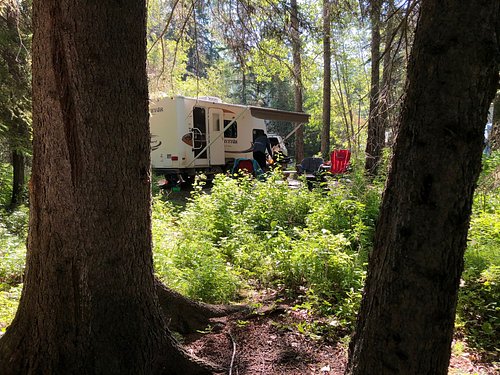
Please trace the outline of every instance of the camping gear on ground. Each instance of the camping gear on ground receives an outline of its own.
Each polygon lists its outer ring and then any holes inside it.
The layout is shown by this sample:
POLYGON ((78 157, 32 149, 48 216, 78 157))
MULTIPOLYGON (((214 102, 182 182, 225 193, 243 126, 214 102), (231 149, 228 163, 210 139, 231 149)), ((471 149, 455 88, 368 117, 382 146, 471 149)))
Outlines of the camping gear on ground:
POLYGON ((330 167, 329 172, 332 174, 342 174, 348 172, 351 151, 346 149, 339 150, 334 150, 331 154, 330 167))
POLYGON ((324 161, 322 158, 316 157, 305 157, 301 162, 296 168, 299 176, 301 175, 305 176, 307 183, 308 188, 312 189, 315 183, 324 182, 325 180, 324 170, 322 168, 324 161))
POLYGON ((264 171, 260 167, 257 161, 253 159, 245 158, 237 158, 234 163, 233 167, 231 171, 232 175, 236 175, 241 174, 251 175, 254 177, 258 177, 264 174, 264 171))
POLYGON ((297 171, 299 175, 304 175, 308 178, 314 178, 321 173, 321 167, 325 161, 321 158, 317 157, 305 157, 297 167, 297 171))

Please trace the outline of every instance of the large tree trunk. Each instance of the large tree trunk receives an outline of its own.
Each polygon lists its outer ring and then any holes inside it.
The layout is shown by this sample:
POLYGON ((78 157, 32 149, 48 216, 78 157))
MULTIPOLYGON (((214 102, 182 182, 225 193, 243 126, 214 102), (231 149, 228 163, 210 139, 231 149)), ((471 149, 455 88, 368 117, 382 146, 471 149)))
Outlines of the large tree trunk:
POLYGON ((323 72, 323 119, 321 139, 321 153, 324 159, 329 159, 330 149, 330 139, 331 105, 331 27, 331 5, 330 0, 323 0, 323 61, 324 65, 323 72))
POLYGON ((463 267, 463 254, 465 249, 474 188, 480 170, 484 128, 488 108, 498 84, 500 3, 496 1, 457 0, 451 1, 423 0, 408 75, 407 95, 404 106, 391 169, 386 186, 358 322, 351 346, 347 374, 446 374, 448 369, 459 281, 463 267))
POLYGON ((33 171, 30 187, 30 223, 26 272, 23 292, 15 319, 0 342, 0 374, 209 374, 209 369, 187 359, 187 354, 178 348, 168 332, 155 291, 152 260, 150 223, 149 136, 145 41, 145 2, 95 2, 60 0, 38 0, 34 2, 33 75, 33 102, 34 146, 33 171))
MULTIPOLYGON (((297 112, 303 112, 303 92, 301 66, 301 45, 299 28, 298 9, 297 0, 290 0, 291 13, 290 18, 291 26, 291 37, 293 61, 294 87, 294 110, 297 112)), ((304 131, 303 126, 300 126, 295 133, 295 157, 298 164, 304 157, 304 131)))
POLYGON ((381 121, 379 114, 380 78, 380 44, 381 40, 380 31, 381 0, 370 0, 371 36, 371 80, 368 131, 366 149, 366 157, 365 168, 368 174, 372 176, 376 175, 381 161, 384 138, 384 134, 381 121))

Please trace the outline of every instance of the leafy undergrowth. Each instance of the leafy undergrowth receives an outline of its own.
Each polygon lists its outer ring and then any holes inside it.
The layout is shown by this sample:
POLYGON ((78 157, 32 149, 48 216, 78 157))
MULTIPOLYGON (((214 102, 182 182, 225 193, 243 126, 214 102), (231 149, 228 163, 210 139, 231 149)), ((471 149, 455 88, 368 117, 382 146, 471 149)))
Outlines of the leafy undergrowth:
POLYGON ((355 180, 346 182, 330 181, 330 190, 321 185, 310 191, 305 183, 300 188, 290 189, 277 172, 260 182, 245 177, 237 179, 221 175, 216 178, 209 193, 198 186, 182 211, 177 211, 171 203, 156 200, 153 211, 155 252, 154 256, 156 272, 164 282, 192 298, 217 303, 237 300, 247 290, 258 288, 280 288, 289 298, 301 297, 308 308, 336 318, 342 326, 352 326, 360 299, 365 272, 365 266, 379 203, 380 191, 355 180))
MULTIPOLYGON (((210 190, 197 186, 191 195, 182 192, 156 196, 153 203, 153 217, 154 261, 157 275, 170 286, 195 299, 218 303, 244 300, 256 291, 279 290, 281 299, 276 299, 271 303, 288 305, 277 324, 263 317, 254 330, 269 324, 275 329, 286 327, 292 336, 307 338, 312 343, 328 343, 327 355, 332 355, 347 338, 352 329, 361 297, 367 254, 369 250, 380 198, 381 184, 374 186, 366 183, 361 176, 354 173, 349 180, 333 181, 309 190, 306 184, 291 190, 277 173, 262 182, 218 176, 210 190), (301 316, 293 325, 284 320, 301 316)), ((499 171, 500 158, 497 153, 486 165, 476 194, 457 314, 457 331, 454 357, 468 361, 485 360, 498 366, 499 350, 500 249, 499 171)), ((12 320, 19 300, 24 270, 27 223, 27 208, 23 207, 13 213, 0 210, 0 334, 12 320)), ((254 298, 254 302, 264 308, 267 304, 254 298)), ((246 326, 243 320, 235 325, 243 330, 246 326)), ((459 366, 463 374, 472 373, 459 366)))
POLYGON ((0 333, 4 332, 7 326, 11 321, 16 311, 22 287, 22 277, 24 272, 26 249, 25 244, 25 240, 27 233, 27 223, 28 211, 26 207, 21 207, 13 213, 0 210, 0 311, 0 333))
POLYGON ((457 331, 463 335, 469 346, 481 354, 484 359, 495 362, 500 366, 500 227, 500 152, 496 151, 491 157, 485 159, 483 171, 475 194, 474 209, 469 232, 469 243, 465 256, 465 264, 457 309, 457 331))

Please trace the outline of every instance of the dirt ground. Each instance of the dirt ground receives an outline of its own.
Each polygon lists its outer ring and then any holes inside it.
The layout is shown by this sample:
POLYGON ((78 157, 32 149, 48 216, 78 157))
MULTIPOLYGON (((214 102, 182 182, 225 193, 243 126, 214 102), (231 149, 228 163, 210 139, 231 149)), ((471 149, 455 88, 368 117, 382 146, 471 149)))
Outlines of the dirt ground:
MULTIPOLYGON (((211 328, 204 333, 198 333, 185 337, 184 345, 190 353, 228 369, 226 374, 233 375, 269 375, 273 374, 300 375, 318 374, 329 375, 342 375, 345 369, 347 360, 347 344, 340 342, 328 342, 324 338, 316 337, 301 333, 297 329, 297 324, 311 319, 306 312, 294 309, 286 305, 264 306, 251 315, 238 315, 214 320, 211 328)), ((460 355, 453 355, 450 365, 449 375, 463 375, 467 374, 482 375, 500 375, 500 369, 491 365, 479 363, 475 355, 463 350, 460 355)))

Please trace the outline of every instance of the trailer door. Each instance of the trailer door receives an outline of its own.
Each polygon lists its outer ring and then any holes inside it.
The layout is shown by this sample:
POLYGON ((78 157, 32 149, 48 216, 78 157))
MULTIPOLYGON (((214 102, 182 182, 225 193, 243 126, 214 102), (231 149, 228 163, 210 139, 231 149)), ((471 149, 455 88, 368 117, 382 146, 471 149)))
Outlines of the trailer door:
POLYGON ((209 110, 209 136, 210 148, 209 146, 210 164, 213 165, 225 165, 225 150, 223 131, 223 112, 221 109, 211 108, 209 110))
POLYGON ((207 148, 206 150, 207 142, 206 110, 202 107, 194 107, 193 112, 192 145, 192 149, 194 154, 195 160, 194 165, 207 165, 208 161, 207 148))

